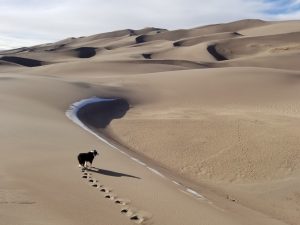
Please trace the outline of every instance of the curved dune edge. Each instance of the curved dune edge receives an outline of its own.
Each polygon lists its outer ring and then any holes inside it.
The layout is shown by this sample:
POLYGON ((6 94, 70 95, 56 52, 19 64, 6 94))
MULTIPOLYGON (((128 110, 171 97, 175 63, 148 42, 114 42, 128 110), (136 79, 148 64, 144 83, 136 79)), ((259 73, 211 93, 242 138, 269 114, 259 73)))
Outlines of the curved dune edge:
POLYGON ((210 45, 207 47, 207 51, 218 61, 223 61, 228 60, 225 56, 219 53, 216 49, 216 45, 214 44, 215 45, 210 45))
POLYGON ((89 98, 80 100, 80 101, 73 103, 65 113, 68 118, 76 124, 85 130, 90 133, 109 146, 113 149, 116 150, 130 158, 130 159, 143 166, 155 174, 165 179, 167 179, 171 182, 179 186, 179 190, 188 194, 192 196, 197 199, 202 200, 208 201, 208 203, 213 204, 208 199, 201 194, 194 190, 186 186, 181 183, 171 179, 166 176, 159 171, 153 168, 146 163, 141 161, 141 160, 134 157, 123 151, 119 148, 92 130, 79 119, 77 115, 80 110, 81 109, 88 105, 93 104, 98 104, 102 102, 113 101, 119 98, 104 98, 94 97, 96 96, 89 98))

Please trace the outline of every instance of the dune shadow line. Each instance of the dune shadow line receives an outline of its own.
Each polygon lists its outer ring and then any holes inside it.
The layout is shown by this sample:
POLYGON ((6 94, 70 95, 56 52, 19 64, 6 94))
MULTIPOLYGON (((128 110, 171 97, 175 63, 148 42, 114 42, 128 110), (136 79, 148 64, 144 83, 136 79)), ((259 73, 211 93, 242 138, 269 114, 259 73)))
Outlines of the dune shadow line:
POLYGON ((92 47, 81 47, 74 50, 77 52, 77 56, 80 58, 90 58, 96 55, 96 48, 92 47))
POLYGON ((86 170, 97 173, 108 176, 117 177, 128 177, 138 179, 142 179, 139 177, 128 174, 112 171, 111 170, 101 169, 96 167, 92 167, 86 170))
POLYGON ((216 45, 210 45, 207 47, 207 51, 218 61, 221 61, 228 60, 225 56, 219 53, 216 49, 216 45))
POLYGON ((87 105, 79 109, 78 113, 77 114, 78 118, 85 124, 90 127, 98 129, 101 128, 106 128, 110 123, 113 119, 117 119, 123 117, 129 108, 129 105, 127 101, 123 99, 112 99, 114 100, 107 101, 103 101, 96 103, 87 104, 87 105))
POLYGON ((0 58, 1 60, 17 64, 28 67, 35 67, 42 66, 42 61, 37 60, 33 59, 20 57, 10 56, 4 56, 0 58))

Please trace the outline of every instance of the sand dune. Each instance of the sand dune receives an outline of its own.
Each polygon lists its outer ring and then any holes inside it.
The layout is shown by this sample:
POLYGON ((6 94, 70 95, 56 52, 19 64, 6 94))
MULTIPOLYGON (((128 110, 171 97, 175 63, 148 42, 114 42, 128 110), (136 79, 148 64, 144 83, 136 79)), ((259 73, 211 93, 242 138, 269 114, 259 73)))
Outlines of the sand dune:
POLYGON ((260 36, 269 35, 282 34, 286 33, 299 32, 299 21, 295 20, 297 21, 283 21, 279 22, 265 23, 261 26, 254 26, 250 28, 243 28, 243 26, 240 30, 240 33, 247 36, 260 36))
POLYGON ((236 32, 226 32, 224 33, 220 33, 208 35, 205 35, 191 38, 183 39, 179 41, 174 42, 173 45, 176 47, 186 46, 190 46, 201 43, 202 42, 212 41, 215 40, 232 38, 241 36, 242 35, 236 32))
POLYGON ((243 20, 230 23, 217 24, 189 29, 169 30, 151 27, 138 30, 128 29, 78 38, 72 37, 57 42, 0 52, 1 151, 0 168, 0 224, 50 224, 116 224, 163 224, 168 225, 231 224, 299 224, 300 197, 299 192, 300 183, 299 124, 300 100, 299 45, 300 21, 275 22, 258 20, 243 20), (116 99, 113 103, 93 103, 80 109, 78 119, 69 120, 65 113, 73 103, 93 97, 116 99), (98 149, 101 155, 95 159, 93 169, 81 171, 77 166, 76 154, 91 150, 98 149))
POLYGON ((241 20, 243 21, 239 21, 225 24, 219 24, 206 26, 192 29, 188 30, 183 30, 185 29, 179 30, 162 32, 155 35, 143 35, 138 37, 137 40, 138 43, 157 40, 167 40, 174 41, 179 39, 205 35, 221 33, 228 32, 235 32, 241 29, 249 28, 252 27, 256 27, 266 23, 266 22, 259 20, 241 20))
POLYGON ((267 25, 273 24, 275 22, 262 21, 264 20, 256 19, 244 19, 246 20, 242 20, 226 23, 220 24, 216 24, 199 27, 197 28, 200 30, 202 30, 206 32, 207 33, 215 33, 235 31, 243 29, 248 29, 252 28, 256 29, 267 25))
POLYGON ((300 32, 296 32, 292 33, 284 34, 261 36, 257 37, 247 37, 229 40, 224 41, 217 43, 216 47, 219 53, 224 55, 230 59, 249 56, 252 57, 256 55, 269 54, 276 54, 284 52, 292 52, 299 51, 300 47, 299 41, 300 37, 300 32))

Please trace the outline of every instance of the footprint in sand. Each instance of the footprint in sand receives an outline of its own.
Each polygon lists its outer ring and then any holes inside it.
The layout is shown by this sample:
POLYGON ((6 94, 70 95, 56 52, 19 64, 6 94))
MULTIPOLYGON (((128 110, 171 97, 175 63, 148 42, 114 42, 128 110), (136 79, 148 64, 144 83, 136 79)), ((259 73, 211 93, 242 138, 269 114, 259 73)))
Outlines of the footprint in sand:
POLYGON ((101 190, 99 191, 106 193, 112 192, 110 190, 110 189, 103 187, 99 189, 101 190))
POLYGON ((103 185, 98 184, 98 180, 92 177, 92 173, 88 173, 85 169, 81 169, 82 173, 83 173, 82 178, 88 179, 88 183, 91 183, 91 186, 97 188, 104 194, 104 198, 114 201, 114 203, 119 205, 126 206, 128 207, 126 207, 121 209, 121 213, 127 216, 132 221, 138 224, 142 224, 145 221, 151 218, 152 216, 150 213, 143 211, 138 210, 134 208, 127 206, 131 203, 129 199, 119 198, 108 188, 103 186, 103 185))
POLYGON ((90 177, 88 181, 91 183, 97 183, 98 181, 98 180, 91 178, 90 177))
POLYGON ((126 207, 121 209, 121 213, 129 217, 135 216, 134 215, 134 214, 137 210, 133 208, 129 207, 126 207))
POLYGON ((122 214, 127 214, 128 210, 127 208, 123 209, 121 211, 122 214))
POLYGON ((129 218, 131 219, 129 220, 138 221, 142 219, 140 218, 136 215, 129 218))
POLYGON ((96 183, 92 183, 91 186, 94 187, 99 188, 103 186, 96 183))
POLYGON ((91 176, 91 173, 88 173, 88 171, 84 169, 80 171, 82 172, 82 173, 86 175, 90 174, 91 176))
POLYGON ((114 200, 118 197, 117 196, 111 193, 107 194, 105 194, 104 198, 112 200, 114 200))
POLYGON ((82 170, 83 176, 82 174, 82 178, 91 178, 91 176, 92 174, 87 172, 84 170, 82 170))
POLYGON ((130 220, 138 224, 140 224, 146 221, 147 220, 149 220, 151 216, 147 217, 149 216, 145 216, 139 213, 139 212, 135 214, 134 213, 131 217, 130 215, 130 220))
POLYGON ((117 198, 115 201, 115 204, 123 205, 127 205, 130 204, 130 200, 128 199, 117 198))
POLYGON ((121 210, 121 213, 127 216, 132 221, 138 224, 140 224, 147 220, 151 218, 151 214, 147 212, 143 211, 140 211, 133 208, 126 207, 121 210))

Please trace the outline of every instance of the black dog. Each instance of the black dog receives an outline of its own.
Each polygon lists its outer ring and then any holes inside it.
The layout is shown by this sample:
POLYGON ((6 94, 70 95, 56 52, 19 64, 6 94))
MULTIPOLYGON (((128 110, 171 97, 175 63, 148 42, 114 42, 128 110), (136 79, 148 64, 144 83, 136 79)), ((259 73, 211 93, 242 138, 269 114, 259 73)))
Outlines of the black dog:
POLYGON ((90 167, 91 166, 95 156, 99 154, 98 153, 96 150, 92 150, 92 151, 85 153, 80 153, 77 158, 78 158, 79 163, 79 167, 85 167, 83 168, 87 167, 87 163, 90 163, 90 167))

